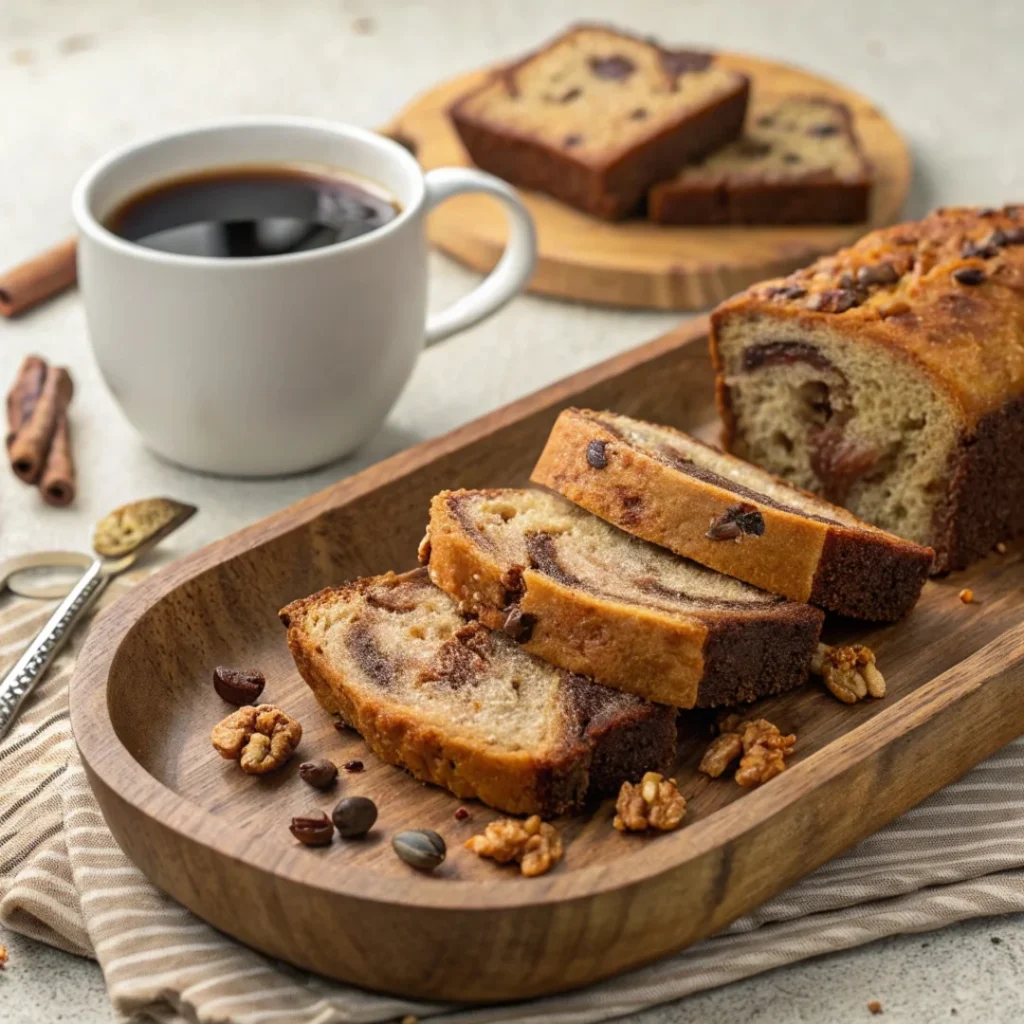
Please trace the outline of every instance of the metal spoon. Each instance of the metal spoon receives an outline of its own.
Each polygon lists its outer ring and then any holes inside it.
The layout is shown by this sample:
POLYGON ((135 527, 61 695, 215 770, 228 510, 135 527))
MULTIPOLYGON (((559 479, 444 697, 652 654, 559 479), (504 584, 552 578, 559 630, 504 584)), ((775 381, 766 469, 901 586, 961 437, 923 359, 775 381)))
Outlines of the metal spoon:
POLYGON ((94 603, 111 580, 133 566, 158 543, 188 520, 198 510, 193 506, 162 498, 133 503, 117 509, 98 523, 93 545, 98 554, 43 627, 18 661, 0 682, 0 740, 15 721, 20 705, 43 676, 75 626, 94 603))
POLYGON ((67 595, 87 568, 92 564, 93 556, 81 552, 63 551, 41 551, 15 557, 0 563, 0 593, 5 588, 19 596, 37 599, 59 599, 67 595))

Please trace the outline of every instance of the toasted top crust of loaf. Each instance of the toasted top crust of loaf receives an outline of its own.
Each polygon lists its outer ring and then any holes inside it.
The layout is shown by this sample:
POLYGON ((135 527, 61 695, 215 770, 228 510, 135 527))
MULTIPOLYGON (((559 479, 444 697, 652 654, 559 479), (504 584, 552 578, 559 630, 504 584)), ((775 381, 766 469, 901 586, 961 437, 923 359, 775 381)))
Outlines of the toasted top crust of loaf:
POLYGON ((855 135, 849 110, 844 104, 824 97, 808 96, 791 96, 774 106, 751 115, 742 137, 683 169, 676 178, 658 187, 671 188, 676 185, 719 183, 723 184, 833 181, 860 182, 869 176, 869 169, 855 135))
POLYGON ((661 133, 706 106, 745 87, 746 76, 715 65, 713 55, 701 52, 665 50, 655 43, 601 25, 583 24, 571 28, 546 46, 497 73, 488 83, 458 101, 453 109, 459 116, 499 125, 511 133, 538 140, 591 167, 611 165, 641 142, 661 133))
POLYGON ((887 346, 917 363, 956 406, 967 430, 983 417, 1024 392, 1024 206, 1008 206, 1003 209, 940 208, 922 220, 872 232, 853 245, 785 278, 759 284, 720 305, 712 315, 712 352, 721 371, 715 339, 736 318, 777 322, 782 341, 787 321, 816 326, 855 336, 860 343, 887 346))
POLYGON ((549 492, 522 489, 446 491, 433 498, 428 533, 420 554, 436 584, 459 599, 463 611, 517 639, 526 649, 564 668, 583 673, 607 685, 679 707, 710 706, 742 702, 802 684, 824 618, 819 610, 787 601, 712 571, 631 536, 549 492))
POLYGON ((904 615, 918 598, 932 563, 934 551, 884 532, 822 499, 791 486, 759 468, 709 446, 681 432, 612 413, 570 409, 561 413, 532 477, 623 529, 722 572, 798 601, 808 601, 842 613, 864 618, 892 619, 904 615))
POLYGON ((672 711, 555 668, 525 652, 509 638, 461 617, 456 602, 430 582, 425 569, 400 575, 389 574, 326 590, 287 606, 280 615, 288 629, 288 643, 301 673, 327 709, 341 713, 383 758, 407 768, 419 778, 446 786, 461 796, 475 796, 512 813, 560 813, 581 803, 595 781, 592 761, 599 744, 618 739, 626 747, 639 736, 637 764, 627 754, 616 759, 626 776, 662 765, 675 753, 672 711))

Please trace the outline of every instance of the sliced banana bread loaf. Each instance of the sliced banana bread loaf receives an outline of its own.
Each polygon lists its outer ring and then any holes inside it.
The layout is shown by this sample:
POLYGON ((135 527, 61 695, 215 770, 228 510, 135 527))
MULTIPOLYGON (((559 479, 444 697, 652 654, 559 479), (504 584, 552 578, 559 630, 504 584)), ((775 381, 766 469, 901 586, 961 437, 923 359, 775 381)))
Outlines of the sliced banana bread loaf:
POLYGON ((718 375, 718 397, 727 448, 802 487, 819 493, 878 526, 936 550, 936 570, 962 568, 996 544, 1024 531, 1024 205, 1002 209, 941 209, 921 221, 870 233, 853 246, 785 278, 756 286, 721 305, 712 316, 712 352, 718 375))
POLYGON ((428 533, 420 553, 435 583, 458 599, 463 611, 508 634, 528 650, 554 664, 640 696, 681 707, 735 704, 789 689, 804 683, 824 617, 817 609, 783 600, 637 539, 552 494, 536 490, 445 491, 433 499, 428 533))
POLYGON ((712 54, 665 50, 656 44, 600 25, 578 25, 538 51, 495 74, 489 82, 458 101, 449 114, 474 163, 515 184, 545 192, 602 218, 617 219, 636 209, 653 183, 671 176, 683 165, 740 135, 750 87, 746 76, 718 65, 712 54))
POLYGON ((578 807, 588 797, 614 794, 623 780, 637 781, 648 770, 665 771, 674 761, 676 745, 675 710, 601 686, 531 656, 507 636, 463 619, 454 600, 431 584, 424 570, 365 579, 291 603, 281 613, 296 666, 323 706, 352 725, 383 760, 407 769, 415 778, 443 786, 461 798, 474 797, 508 813, 554 816, 578 807))
POLYGON ((854 131, 850 110, 843 104, 825 97, 791 96, 752 115, 742 137, 682 169, 675 178, 655 185, 649 193, 648 214, 652 221, 669 224, 749 224, 854 223, 867 220, 871 187, 871 173, 854 131))
POLYGON ((873 620, 895 620, 916 603, 931 566, 934 552, 870 526, 853 515, 683 433, 615 414, 573 409, 561 413, 531 479, 553 489, 579 505, 627 531, 719 571, 797 601, 806 601, 840 613, 873 620))

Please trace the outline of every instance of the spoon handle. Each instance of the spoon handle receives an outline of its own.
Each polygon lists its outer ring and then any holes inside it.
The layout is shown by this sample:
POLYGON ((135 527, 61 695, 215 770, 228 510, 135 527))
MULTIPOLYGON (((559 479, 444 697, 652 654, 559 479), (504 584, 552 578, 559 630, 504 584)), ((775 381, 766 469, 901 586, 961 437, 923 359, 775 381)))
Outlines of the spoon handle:
POLYGON ((0 740, 14 723, 21 704, 40 680, 75 626, 103 591, 110 578, 103 571, 102 561, 95 560, 65 599, 60 604, 17 662, 0 682, 0 740))

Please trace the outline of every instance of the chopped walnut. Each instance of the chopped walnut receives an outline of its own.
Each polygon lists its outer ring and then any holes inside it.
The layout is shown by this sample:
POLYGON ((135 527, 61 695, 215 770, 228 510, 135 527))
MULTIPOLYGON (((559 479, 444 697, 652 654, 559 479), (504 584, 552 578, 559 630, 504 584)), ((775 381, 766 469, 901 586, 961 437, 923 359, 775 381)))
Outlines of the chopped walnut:
POLYGON ((699 771, 713 778, 718 778, 743 752, 742 736, 738 732, 730 731, 725 731, 713 740, 704 755, 698 767, 699 771))
POLYGON ((750 721, 740 714, 735 712, 726 712, 720 716, 716 724, 719 734, 732 733, 742 733, 750 721))
POLYGON ((248 774, 264 774, 274 770, 286 763, 298 745, 302 735, 302 726, 274 705, 242 706, 214 727, 211 737, 214 748, 226 759, 238 760, 242 770, 248 774))
POLYGON ((881 698, 886 695, 886 686, 884 678, 876 666, 874 653, 864 645, 838 646, 832 647, 819 643, 811 664, 811 672, 822 677, 827 688, 837 699, 848 704, 853 704, 868 697, 881 698))
POLYGON ((796 740, 795 735, 783 735, 776 726, 764 719, 747 724, 742 739, 744 753, 735 775, 735 782, 746 788, 752 788, 768 781, 785 770, 785 757, 790 755, 796 740))
POLYGON ((643 831, 652 828, 663 831, 674 830, 679 826, 685 814, 686 804, 685 798, 679 792, 674 779, 665 780, 660 774, 647 771, 638 785, 623 781, 616 803, 616 816, 613 822, 614 828, 620 831, 643 831))
POLYGON ((555 827, 541 820, 538 815, 533 815, 524 822, 516 819, 499 819, 488 824, 483 833, 472 837, 465 842, 465 847, 480 856, 492 859, 500 863, 518 862, 523 876, 532 877, 545 873, 562 858, 563 850, 560 835, 555 827))

